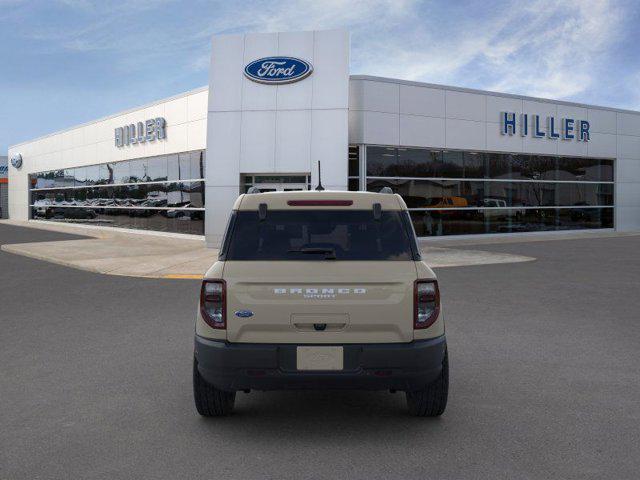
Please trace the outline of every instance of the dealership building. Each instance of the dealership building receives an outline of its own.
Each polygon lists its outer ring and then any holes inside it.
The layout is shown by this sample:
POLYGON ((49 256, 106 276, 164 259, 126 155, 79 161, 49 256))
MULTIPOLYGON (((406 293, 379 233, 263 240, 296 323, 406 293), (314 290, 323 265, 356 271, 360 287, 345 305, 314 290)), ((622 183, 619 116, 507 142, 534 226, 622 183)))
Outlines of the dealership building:
POLYGON ((20 220, 55 221, 205 235, 208 245, 218 245, 231 208, 238 195, 255 186, 262 191, 307 190, 318 183, 317 161, 322 164, 322 183, 326 189, 378 191, 387 186, 405 198, 418 236, 491 234, 598 229, 640 231, 640 112, 386 78, 349 74, 350 43, 347 31, 321 31, 213 36, 208 86, 9 147, 9 217, 20 220))
POLYGON ((8 160, 7 156, 0 156, 0 219, 4 219, 8 218, 8 160))

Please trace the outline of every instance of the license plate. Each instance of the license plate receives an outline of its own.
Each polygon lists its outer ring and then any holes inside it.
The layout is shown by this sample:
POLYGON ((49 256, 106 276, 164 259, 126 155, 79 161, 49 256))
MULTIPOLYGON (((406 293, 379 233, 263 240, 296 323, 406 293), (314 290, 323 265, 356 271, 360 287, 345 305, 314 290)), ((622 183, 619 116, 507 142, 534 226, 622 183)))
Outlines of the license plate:
POLYGON ((344 356, 343 347, 339 346, 299 346, 297 349, 297 370, 343 370, 344 356))

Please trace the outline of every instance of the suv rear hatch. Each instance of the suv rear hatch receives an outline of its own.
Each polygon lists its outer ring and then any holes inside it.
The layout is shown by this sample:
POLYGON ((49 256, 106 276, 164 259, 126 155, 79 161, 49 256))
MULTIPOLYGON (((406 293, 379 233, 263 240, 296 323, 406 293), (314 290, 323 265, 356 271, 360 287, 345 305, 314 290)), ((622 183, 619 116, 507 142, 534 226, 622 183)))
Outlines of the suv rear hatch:
POLYGON ((225 263, 223 275, 226 282, 227 320, 227 339, 231 342, 258 343, 368 343, 409 342, 413 340, 413 300, 416 269, 417 248, 407 212, 400 210, 381 211, 379 206, 366 210, 336 208, 267 210, 265 203, 261 210, 241 210, 233 213, 221 254, 225 263))

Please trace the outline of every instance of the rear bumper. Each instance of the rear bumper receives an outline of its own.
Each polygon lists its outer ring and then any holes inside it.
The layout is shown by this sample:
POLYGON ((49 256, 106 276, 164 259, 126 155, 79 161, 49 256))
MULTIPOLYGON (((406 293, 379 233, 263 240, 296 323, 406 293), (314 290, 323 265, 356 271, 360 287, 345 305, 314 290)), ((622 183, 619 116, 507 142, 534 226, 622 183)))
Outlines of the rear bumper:
POLYGON ((222 390, 231 391, 253 389, 259 390, 334 389, 396 390, 413 391, 421 389, 437 378, 441 371, 446 345, 445 335, 436 338, 405 343, 373 344, 344 344, 344 370, 321 372, 297 371, 296 366, 296 344, 243 344, 212 340, 195 336, 195 357, 200 375, 209 383, 222 390))

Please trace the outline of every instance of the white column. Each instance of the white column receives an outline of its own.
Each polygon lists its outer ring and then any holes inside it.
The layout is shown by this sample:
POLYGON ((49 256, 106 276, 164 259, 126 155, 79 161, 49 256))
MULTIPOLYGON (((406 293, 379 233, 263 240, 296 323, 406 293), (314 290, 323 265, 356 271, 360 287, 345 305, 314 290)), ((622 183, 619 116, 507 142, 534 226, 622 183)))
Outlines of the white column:
POLYGON ((272 173, 312 174, 312 185, 317 184, 317 160, 322 162, 323 183, 327 189, 347 190, 348 159, 349 33, 341 30, 214 36, 212 42, 207 135, 206 221, 205 230, 207 246, 219 246, 229 213, 240 191, 240 174, 272 173), (244 76, 244 66, 255 60, 271 56, 285 56, 299 58, 312 64, 313 74, 297 82, 280 85, 257 83, 244 76))

